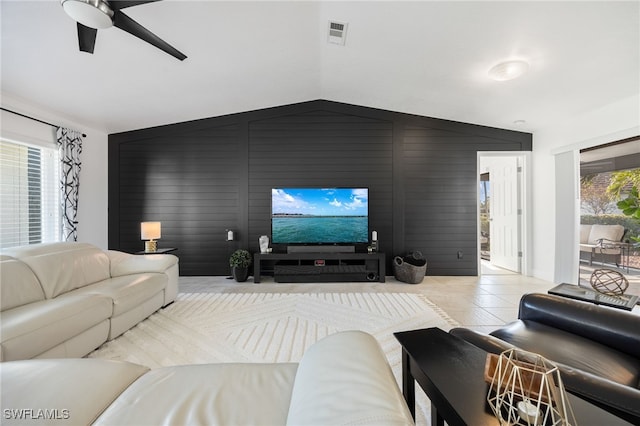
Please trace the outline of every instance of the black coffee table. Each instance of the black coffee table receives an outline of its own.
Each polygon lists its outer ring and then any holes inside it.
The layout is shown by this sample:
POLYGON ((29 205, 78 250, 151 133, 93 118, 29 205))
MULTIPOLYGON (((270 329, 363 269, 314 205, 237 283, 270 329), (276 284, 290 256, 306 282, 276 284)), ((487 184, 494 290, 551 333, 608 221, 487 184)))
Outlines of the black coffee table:
MULTIPOLYGON (((393 333, 402 346, 403 384, 403 394, 412 414, 415 419, 415 381, 419 384, 431 401, 431 426, 443 426, 445 420, 449 426, 467 425, 480 426, 486 425, 497 426, 499 422, 492 412, 486 400, 489 386, 484 380, 484 368, 487 352, 438 328, 393 333)), ((578 425, 610 426, 631 424, 571 394, 567 395, 578 425)))

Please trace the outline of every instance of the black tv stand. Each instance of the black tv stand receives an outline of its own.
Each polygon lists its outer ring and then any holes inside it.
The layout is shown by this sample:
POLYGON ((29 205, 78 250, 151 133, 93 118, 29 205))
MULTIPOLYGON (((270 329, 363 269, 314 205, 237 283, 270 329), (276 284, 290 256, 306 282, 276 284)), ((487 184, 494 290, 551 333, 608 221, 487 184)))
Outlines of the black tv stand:
POLYGON ((262 272, 272 272, 276 282, 343 282, 347 281, 360 282, 372 281, 385 282, 385 257, 383 253, 321 253, 254 253, 254 283, 259 283, 262 272))

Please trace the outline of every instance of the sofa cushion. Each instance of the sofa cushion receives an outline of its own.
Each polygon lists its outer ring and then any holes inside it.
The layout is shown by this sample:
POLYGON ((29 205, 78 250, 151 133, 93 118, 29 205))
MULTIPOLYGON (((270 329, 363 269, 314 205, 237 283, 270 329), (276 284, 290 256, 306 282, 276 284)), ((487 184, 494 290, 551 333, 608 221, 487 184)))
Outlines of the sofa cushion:
POLYGON ((117 251, 110 250, 106 252, 110 259, 111 269, 111 277, 117 277, 123 275, 151 272, 162 273, 166 275, 167 281, 165 285, 164 298, 162 305, 167 305, 176 299, 178 291, 178 279, 179 273, 178 264, 179 260, 178 257, 170 254, 164 254, 134 255, 117 251))
POLYGON ((616 242, 620 242, 622 240, 624 233, 624 227, 621 225, 607 225, 593 224, 591 229, 587 243, 590 244, 599 244, 599 240, 603 239, 616 242))
POLYGON ((587 244, 589 240, 589 236, 591 231, 592 225, 588 224, 581 224, 580 227, 580 244, 587 244))
POLYGON ((166 367, 150 371, 130 386, 97 420, 95 425, 187 425, 191 424, 212 425, 285 425, 297 364, 247 364, 225 363, 166 367))
POLYGON ((146 372, 149 368, 124 362, 92 359, 59 359, 57 360, 26 360, 0 363, 0 376, 2 384, 11 391, 2 391, 3 424, 48 425, 56 424, 77 425, 87 425, 92 423, 100 413, 114 401, 129 385, 146 372), (21 412, 24 418, 20 422, 17 418, 21 412))
POLYGON ((385 356, 376 340, 370 335, 360 331, 347 331, 331 335, 314 344, 307 350, 299 364, 292 395, 287 421, 287 425, 371 425, 408 425, 414 423, 385 356))
POLYGON ((519 306, 518 318, 528 322, 532 321, 563 330, 590 340, 598 342, 610 349, 614 349, 629 355, 640 361, 640 316, 626 311, 554 295, 537 293, 532 293, 522 296, 519 306))
POLYGON ((106 252, 110 259, 110 275, 113 277, 148 272, 164 272, 179 262, 176 256, 169 254, 134 255, 118 251, 110 250, 106 252))
POLYGON ((44 300, 45 296, 41 286, 37 278, 31 269, 24 263, 10 256, 0 255, 0 311, 3 311, 37 301, 44 300))
POLYGON ((534 321, 524 320, 517 320, 489 334, 520 348, 541 355, 546 358, 621 384, 637 388, 640 378, 640 366, 637 359, 631 355, 615 350, 610 347, 584 337, 550 326, 534 321))
POLYGON ((79 334, 89 328, 109 318, 112 313, 112 300, 106 296, 87 294, 82 295, 70 293, 58 297, 54 300, 45 300, 17 307, 0 313, 0 319, 3 359, 7 360, 26 359, 34 357, 79 334))
POLYGON ((109 258, 105 252, 90 244, 71 242, 40 244, 6 250, 5 254, 18 258, 27 264, 34 272, 41 284, 46 298, 50 299, 67 292, 86 285, 101 281, 110 277, 110 269, 109 258))
POLYGON ((166 282, 166 278, 163 274, 155 273, 145 273, 111 278, 84 287, 76 291, 77 294, 95 294, 107 296, 112 300, 113 306, 113 312, 112 316, 115 317, 131 310, 151 298, 158 293, 162 292, 166 282))

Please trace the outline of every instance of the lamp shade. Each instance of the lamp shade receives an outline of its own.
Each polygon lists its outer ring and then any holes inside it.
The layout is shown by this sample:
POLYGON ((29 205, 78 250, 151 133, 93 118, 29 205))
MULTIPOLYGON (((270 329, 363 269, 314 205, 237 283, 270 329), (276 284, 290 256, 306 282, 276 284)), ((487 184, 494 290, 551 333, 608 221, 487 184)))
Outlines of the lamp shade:
POLYGON ((148 240, 159 239, 161 236, 161 222, 141 222, 141 240, 148 240))

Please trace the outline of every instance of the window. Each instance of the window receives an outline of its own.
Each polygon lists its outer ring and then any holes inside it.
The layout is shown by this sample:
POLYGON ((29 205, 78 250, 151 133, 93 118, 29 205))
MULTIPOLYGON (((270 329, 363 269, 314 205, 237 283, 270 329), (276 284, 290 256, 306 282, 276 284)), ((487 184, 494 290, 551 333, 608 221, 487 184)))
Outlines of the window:
POLYGON ((26 145, 0 140, 0 248, 4 248, 37 243, 60 241, 60 235, 59 170, 58 149, 26 145))

